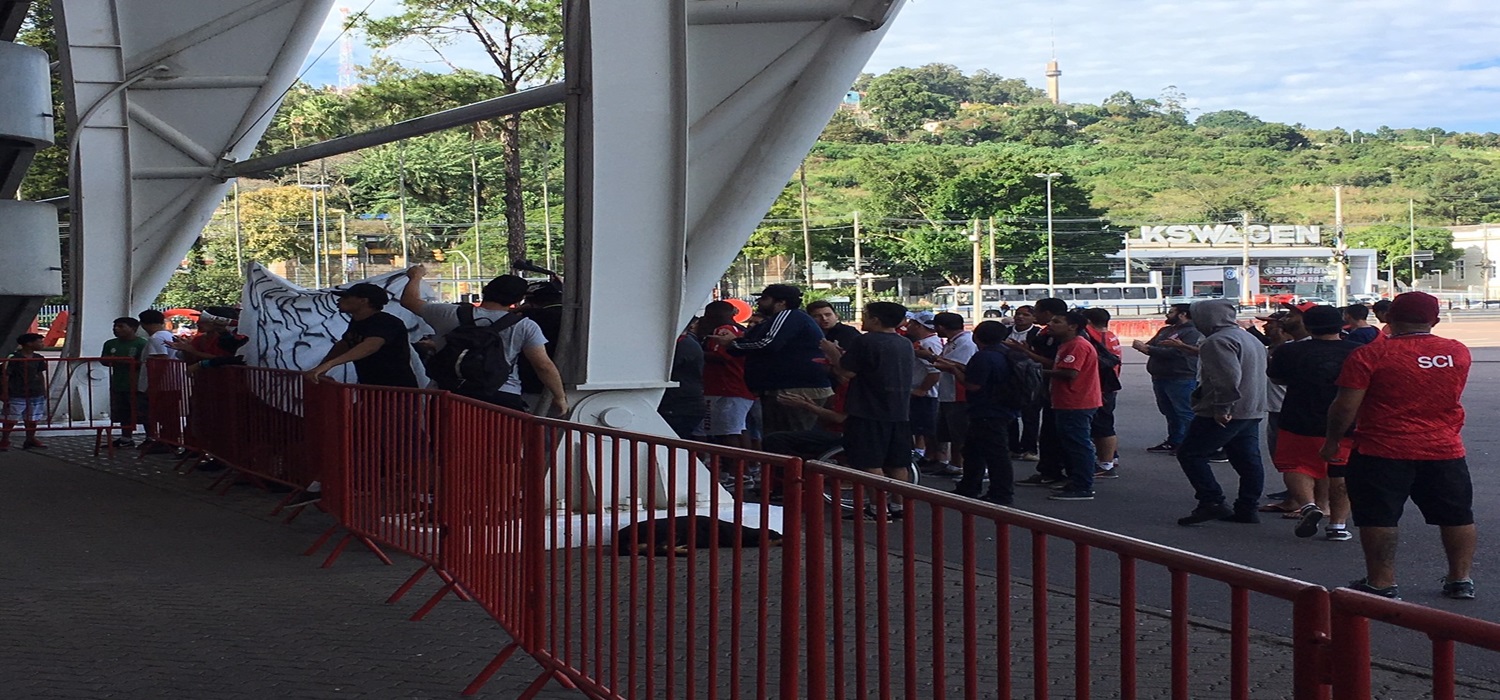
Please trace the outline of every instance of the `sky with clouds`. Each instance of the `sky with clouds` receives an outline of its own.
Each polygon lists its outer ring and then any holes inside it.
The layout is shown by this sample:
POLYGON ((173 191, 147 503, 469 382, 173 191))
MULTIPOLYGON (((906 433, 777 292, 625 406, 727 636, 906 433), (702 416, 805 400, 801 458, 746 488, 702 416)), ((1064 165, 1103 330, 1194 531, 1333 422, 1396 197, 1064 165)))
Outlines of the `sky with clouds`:
MULTIPOLYGON (((1185 93, 1192 114, 1238 108, 1267 120, 1302 124, 1315 128, 1440 127, 1453 131, 1500 131, 1500 17, 1495 0, 1143 0, 909 0, 866 69, 878 73, 897 67, 947 62, 967 72, 983 69, 1044 86, 1043 72, 1055 41, 1064 101, 1098 103, 1121 89, 1141 98, 1156 97, 1170 85, 1185 93)), ((307 70, 306 79, 313 84, 337 83, 338 48, 334 47, 307 70)), ((412 45, 391 50, 392 57, 428 70, 445 70, 429 51, 412 45)), ((339 25, 337 12, 330 19, 308 61, 333 43, 339 25)), ((484 70, 478 51, 454 53, 458 64, 484 70)), ((370 11, 375 17, 394 12, 399 0, 372 0, 370 11)), ((358 45, 355 60, 365 60, 370 51, 358 45)), ((364 2, 348 2, 358 12, 364 2)))

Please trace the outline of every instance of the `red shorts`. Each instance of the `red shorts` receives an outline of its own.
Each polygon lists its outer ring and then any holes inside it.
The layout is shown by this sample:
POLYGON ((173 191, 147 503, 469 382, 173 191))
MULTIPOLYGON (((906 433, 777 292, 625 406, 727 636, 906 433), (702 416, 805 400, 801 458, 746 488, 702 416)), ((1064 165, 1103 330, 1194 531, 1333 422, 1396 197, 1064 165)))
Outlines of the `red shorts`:
MULTIPOLYGON (((1325 441, 1325 437, 1298 435, 1279 429, 1277 436, 1277 447, 1272 459, 1277 471, 1284 473, 1292 472, 1304 474, 1316 479, 1324 479, 1329 477, 1329 463, 1321 458, 1320 453, 1325 441)), ((1342 466, 1347 462, 1352 446, 1352 439, 1347 437, 1339 441, 1339 454, 1333 464, 1342 466)))

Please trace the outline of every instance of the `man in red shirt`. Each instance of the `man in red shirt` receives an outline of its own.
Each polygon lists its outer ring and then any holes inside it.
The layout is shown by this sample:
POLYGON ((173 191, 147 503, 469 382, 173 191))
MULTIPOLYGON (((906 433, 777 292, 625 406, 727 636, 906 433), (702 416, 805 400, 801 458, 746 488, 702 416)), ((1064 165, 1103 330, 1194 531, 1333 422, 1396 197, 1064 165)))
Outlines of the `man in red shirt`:
MULTIPOLYGON (((708 405, 708 419, 704 433, 716 443, 741 448, 750 448, 746 422, 755 399, 744 379, 745 357, 731 355, 723 343, 703 342, 705 362, 703 377, 705 399, 708 405)), ((699 323, 698 336, 702 338, 725 334, 738 338, 744 336, 744 329, 734 321, 735 307, 726 301, 713 301, 708 304, 699 323)))
POLYGON ((1469 575, 1477 536, 1472 511, 1473 491, 1460 432, 1465 418, 1460 400, 1470 369, 1470 351, 1460 342, 1431 335, 1431 330, 1439 321, 1439 301, 1422 291, 1398 295, 1385 314, 1390 337, 1358 348, 1348 357, 1338 380, 1339 392, 1328 412, 1328 427, 1321 457, 1332 460, 1338 454, 1339 440, 1353 424, 1353 450, 1349 457, 1346 484, 1354 521, 1359 530, 1368 576, 1350 583, 1350 589, 1397 599, 1395 572, 1398 524, 1408 498, 1417 505, 1428 523, 1439 527, 1448 565, 1441 594, 1454 599, 1474 599, 1474 584, 1469 575))
POLYGON ((1072 311, 1052 317, 1046 331, 1059 343, 1053 367, 1042 372, 1050 378, 1051 406, 1069 482, 1066 487, 1049 496, 1049 500, 1080 501, 1094 499, 1093 488, 1096 454, 1092 436, 1092 419, 1102 403, 1098 358, 1093 345, 1081 336, 1087 332, 1089 321, 1081 312, 1072 311))

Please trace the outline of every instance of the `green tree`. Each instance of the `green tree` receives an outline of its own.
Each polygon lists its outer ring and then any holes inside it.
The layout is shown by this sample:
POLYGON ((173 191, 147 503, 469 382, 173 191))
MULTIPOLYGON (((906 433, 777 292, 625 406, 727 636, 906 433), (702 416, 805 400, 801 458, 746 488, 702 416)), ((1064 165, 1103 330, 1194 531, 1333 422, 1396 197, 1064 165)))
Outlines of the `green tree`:
POLYGON ((1008 79, 981 68, 968 78, 968 97, 969 101, 998 105, 1024 105, 1041 99, 1046 96, 1043 90, 1032 87, 1022 79, 1008 79))
MULTIPOLYGON (((1412 248, 1412 230, 1407 226, 1392 224, 1380 224, 1346 231, 1346 241, 1356 247, 1377 249, 1377 266, 1382 270, 1393 269, 1398 280, 1411 284, 1411 265, 1408 257, 1412 248)), ((1421 264, 1417 270, 1418 276, 1437 270, 1450 270, 1454 262, 1463 257, 1463 251, 1453 247, 1453 232, 1447 229, 1424 227, 1415 229, 1415 249, 1432 252, 1433 260, 1421 264)))
POLYGON ((904 135, 919 128, 926 122, 950 119, 956 114, 959 100, 950 95, 934 92, 914 69, 899 68, 876 77, 869 82, 864 103, 882 127, 896 135, 904 135))
MULTIPOLYGON (((544 0, 401 0, 402 13, 365 22, 363 27, 375 46, 384 48, 409 40, 421 41, 441 55, 456 42, 477 43, 494 66, 504 95, 556 78, 561 71, 562 35, 561 3, 544 0)), ((524 257, 527 250, 526 210, 523 181, 522 136, 522 114, 499 118, 498 138, 503 152, 503 196, 509 257, 524 257)))
POLYGON ((1248 130, 1262 125, 1266 122, 1246 112, 1239 110, 1222 110, 1202 114, 1193 122, 1196 127, 1204 129, 1217 129, 1239 131, 1248 130))

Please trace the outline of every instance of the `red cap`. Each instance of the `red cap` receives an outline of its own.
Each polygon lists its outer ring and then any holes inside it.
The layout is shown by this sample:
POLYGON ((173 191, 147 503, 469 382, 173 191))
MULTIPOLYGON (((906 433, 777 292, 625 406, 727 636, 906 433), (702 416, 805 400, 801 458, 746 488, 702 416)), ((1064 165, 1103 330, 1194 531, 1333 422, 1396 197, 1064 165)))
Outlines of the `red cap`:
POLYGON ((1418 291, 1401 293, 1395 297, 1386 313, 1387 320, 1396 323, 1405 323, 1420 324, 1430 326, 1438 324, 1440 309, 1439 299, 1429 294, 1418 291))
POLYGON ((1289 302, 1283 302, 1280 306, 1298 311, 1300 313, 1305 311, 1319 305, 1312 302, 1305 302, 1298 304, 1293 304, 1289 302))

